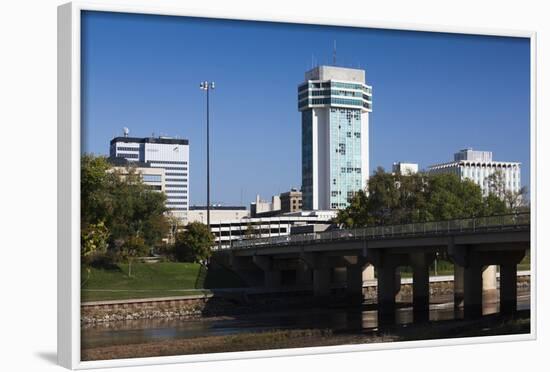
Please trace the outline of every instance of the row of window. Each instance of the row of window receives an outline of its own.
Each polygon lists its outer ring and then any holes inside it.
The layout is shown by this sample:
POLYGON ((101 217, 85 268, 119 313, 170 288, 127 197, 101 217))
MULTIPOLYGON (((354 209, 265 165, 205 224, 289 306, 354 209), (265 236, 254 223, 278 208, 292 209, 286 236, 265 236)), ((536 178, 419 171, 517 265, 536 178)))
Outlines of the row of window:
MULTIPOLYGON (((186 211, 189 209, 185 208, 169 208, 170 210, 179 211, 186 211)), ((185 202, 183 205, 187 205, 185 202)))
POLYGON ((120 153, 116 155, 118 156, 116 157, 121 158, 135 158, 135 159, 139 158, 139 154, 120 153))
POLYGON ((175 164, 186 165, 189 163, 186 161, 174 161, 156 160, 148 160, 155 166, 162 166, 162 164, 175 164))
POLYGON ((187 196, 170 196, 168 199, 168 203, 171 200, 186 200, 187 198, 187 196))
POLYGON ((168 194, 185 194, 188 192, 185 190, 165 190, 165 193, 168 194))
POLYGON ((159 167, 163 168, 167 170, 181 170, 185 171, 189 169, 186 167, 176 167, 162 166, 154 165, 154 167, 159 167))
POLYGON ((117 150, 120 151, 139 151, 139 147, 117 147, 117 150))
POLYGON ((165 181, 168 182, 187 182, 187 178, 166 178, 165 181))
POLYGON ((185 173, 171 172, 166 172, 165 175, 168 176, 186 176, 189 174, 185 173))
POLYGON ((143 174, 142 176, 142 180, 145 182, 162 182, 162 177, 161 175, 143 174))

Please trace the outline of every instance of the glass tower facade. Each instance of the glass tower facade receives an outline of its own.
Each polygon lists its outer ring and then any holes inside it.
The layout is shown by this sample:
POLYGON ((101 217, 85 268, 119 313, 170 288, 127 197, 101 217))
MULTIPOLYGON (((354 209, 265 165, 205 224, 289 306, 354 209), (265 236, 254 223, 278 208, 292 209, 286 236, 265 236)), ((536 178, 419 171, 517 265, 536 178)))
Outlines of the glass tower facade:
POLYGON ((368 176, 368 113, 372 111, 372 87, 365 85, 364 70, 351 69, 331 66, 320 66, 306 73, 306 81, 298 86, 298 108, 302 113, 302 177, 303 209, 308 210, 345 208, 355 192, 365 187, 368 176))

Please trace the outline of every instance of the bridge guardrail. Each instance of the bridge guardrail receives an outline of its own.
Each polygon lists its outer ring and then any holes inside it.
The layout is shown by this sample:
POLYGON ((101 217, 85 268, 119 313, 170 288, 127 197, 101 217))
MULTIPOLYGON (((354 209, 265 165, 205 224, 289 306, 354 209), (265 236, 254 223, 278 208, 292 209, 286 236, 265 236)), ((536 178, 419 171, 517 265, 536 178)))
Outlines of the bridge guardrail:
POLYGON ((401 236, 415 236, 425 234, 440 234, 452 232, 470 232, 494 230, 509 228, 516 228, 522 226, 526 226, 530 224, 530 212, 525 212, 513 214, 468 218, 440 221, 384 226, 374 226, 362 228, 339 230, 335 230, 318 233, 310 233, 261 238, 237 241, 233 242, 231 249, 244 249, 268 245, 286 245, 300 243, 307 243, 315 241, 324 241, 352 239, 372 239, 401 236))

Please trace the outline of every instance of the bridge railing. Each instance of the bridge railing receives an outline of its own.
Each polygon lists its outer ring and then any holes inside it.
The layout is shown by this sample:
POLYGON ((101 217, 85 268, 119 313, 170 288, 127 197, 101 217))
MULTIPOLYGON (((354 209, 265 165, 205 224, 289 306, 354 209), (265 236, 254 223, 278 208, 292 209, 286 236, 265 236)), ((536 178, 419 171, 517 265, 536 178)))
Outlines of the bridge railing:
POLYGON ((233 249, 243 249, 268 245, 284 245, 306 243, 318 241, 325 241, 353 239, 372 239, 387 238, 403 236, 412 236, 442 234, 453 232, 468 232, 501 230, 530 225, 530 212, 512 214, 449 220, 384 226, 373 226, 362 228, 335 230, 317 233, 310 233, 260 238, 247 240, 235 241, 231 244, 233 249))

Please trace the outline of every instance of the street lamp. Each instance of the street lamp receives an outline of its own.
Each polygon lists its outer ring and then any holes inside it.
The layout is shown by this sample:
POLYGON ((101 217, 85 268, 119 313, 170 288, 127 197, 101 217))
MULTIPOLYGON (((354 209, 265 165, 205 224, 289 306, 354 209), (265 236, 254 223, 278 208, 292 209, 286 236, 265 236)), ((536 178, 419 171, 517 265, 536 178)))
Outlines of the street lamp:
POLYGON ((207 134, 207 193, 207 227, 210 232, 210 155, 209 146, 210 148, 209 139, 209 94, 210 90, 215 88, 215 84, 216 83, 212 82, 205 81, 200 83, 200 89, 206 91, 206 112, 207 134))

